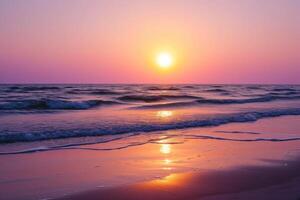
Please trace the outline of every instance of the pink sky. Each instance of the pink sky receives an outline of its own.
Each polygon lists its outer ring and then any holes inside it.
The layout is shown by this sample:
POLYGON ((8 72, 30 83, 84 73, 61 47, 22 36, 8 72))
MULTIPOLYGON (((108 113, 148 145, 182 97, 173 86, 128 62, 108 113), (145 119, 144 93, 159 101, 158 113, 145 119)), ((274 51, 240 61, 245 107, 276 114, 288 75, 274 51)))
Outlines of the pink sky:
POLYGON ((0 83, 7 83, 300 83, 300 1, 293 0, 177 0, 44 0, 0 0, 0 83), (153 63, 155 52, 166 49, 172 52, 176 60, 176 65, 169 70, 163 72, 153 63))

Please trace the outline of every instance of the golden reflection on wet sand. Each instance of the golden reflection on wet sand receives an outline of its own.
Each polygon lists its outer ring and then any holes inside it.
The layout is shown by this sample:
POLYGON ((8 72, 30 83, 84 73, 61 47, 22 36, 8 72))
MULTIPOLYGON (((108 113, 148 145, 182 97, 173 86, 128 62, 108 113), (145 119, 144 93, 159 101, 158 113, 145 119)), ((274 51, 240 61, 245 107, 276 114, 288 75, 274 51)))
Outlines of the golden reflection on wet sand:
POLYGON ((173 162, 169 159, 164 159, 164 163, 167 164, 169 164, 173 162))
POLYGON ((173 174, 169 175, 163 178, 154 180, 144 184, 147 185, 147 183, 150 187, 150 185, 155 186, 159 186, 166 185, 164 186, 178 184, 178 178, 181 177, 177 174, 173 174))
MULTIPOLYGON (((163 164, 162 169, 165 170, 170 170, 173 168, 169 166, 172 164, 172 160, 169 157, 170 152, 171 154, 172 147, 171 149, 171 144, 160 144, 160 150, 159 148, 160 153, 162 153, 163 154, 165 158, 162 161, 162 166, 163 164)), ((166 140, 162 140, 159 142, 164 143, 166 142, 166 140)))
POLYGON ((171 152, 171 145, 169 144, 161 144, 160 151, 161 153, 166 154, 170 154, 171 152))

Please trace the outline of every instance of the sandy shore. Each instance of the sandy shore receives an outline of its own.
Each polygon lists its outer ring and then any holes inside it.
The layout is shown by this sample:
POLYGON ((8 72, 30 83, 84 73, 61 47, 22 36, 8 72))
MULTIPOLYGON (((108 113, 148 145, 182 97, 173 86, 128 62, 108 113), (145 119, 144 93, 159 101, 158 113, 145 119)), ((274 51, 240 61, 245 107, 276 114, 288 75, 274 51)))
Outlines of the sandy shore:
POLYGON ((285 199, 296 200, 300 199, 300 159, 288 162, 284 161, 268 160, 276 165, 270 166, 255 166, 241 167, 229 170, 221 170, 193 173, 173 174, 158 180, 129 185, 118 187, 98 189, 98 190, 72 195, 59 199, 61 200, 78 200, 85 199, 89 200, 104 199, 110 200, 126 199, 130 200, 149 199, 164 199, 168 200, 193 199, 215 200, 220 199, 259 199, 263 200, 270 199, 282 200, 285 199))
MULTIPOLYGON (((218 200, 230 199, 299 199, 300 177, 300 140, 299 142, 300 121, 299 117, 288 116, 261 120, 251 123, 235 123, 217 127, 176 130, 142 134, 106 143, 79 146, 54 150, 23 154, 0 155, 0 199, 10 200, 57 199, 63 200, 70 199, 190 199, 218 200)), ((15 146, 2 146, 3 149, 24 148, 37 144, 26 144, 15 146)), ((60 141, 44 141, 56 144, 60 141)), ((41 141, 38 145, 44 145, 41 141)))

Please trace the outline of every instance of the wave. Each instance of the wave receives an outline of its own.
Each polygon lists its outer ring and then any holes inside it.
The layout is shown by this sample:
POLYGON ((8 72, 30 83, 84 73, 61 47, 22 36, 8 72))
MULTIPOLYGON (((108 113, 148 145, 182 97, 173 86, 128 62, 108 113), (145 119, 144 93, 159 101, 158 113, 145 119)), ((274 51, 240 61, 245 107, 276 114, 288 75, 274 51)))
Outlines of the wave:
POLYGON ((172 86, 168 87, 162 87, 156 86, 158 87, 155 86, 151 86, 153 87, 148 87, 145 89, 150 90, 156 91, 157 89, 157 91, 164 90, 171 90, 175 91, 176 90, 180 90, 180 88, 172 86))
POLYGON ((108 89, 74 89, 66 92, 69 94, 83 94, 100 95, 120 95, 125 93, 121 92, 120 92, 108 89))
POLYGON ((132 142, 123 144, 122 143, 114 147, 107 148, 93 147, 86 147, 85 145, 99 144, 112 142, 118 140, 126 139, 129 137, 135 136, 140 134, 128 134, 123 137, 119 137, 108 139, 101 139, 92 140, 89 142, 83 142, 64 144, 53 146, 39 146, 32 148, 2 152, 0 152, 0 155, 21 154, 39 152, 44 151, 48 151, 70 149, 88 150, 93 151, 108 151, 124 149, 143 145, 148 144, 183 144, 187 140, 214 140, 234 142, 280 142, 299 141, 300 137, 280 138, 252 138, 250 139, 240 138, 222 137, 206 135, 196 134, 174 134, 164 137, 164 139, 171 138, 182 138, 182 141, 174 142, 161 142, 162 138, 161 137, 146 139, 143 141, 132 142))
POLYGON ((189 139, 204 139, 221 140, 227 141, 244 142, 278 142, 296 141, 300 140, 300 137, 286 138, 282 139, 274 138, 263 138, 245 139, 228 138, 222 137, 211 136, 203 135, 187 135, 185 136, 189 139))
POLYGON ((141 101, 149 103, 152 102, 156 102, 164 100, 181 99, 198 99, 201 97, 198 97, 190 95, 126 95, 117 98, 118 100, 127 101, 141 101))
POLYGON ((256 97, 258 98, 240 99, 201 99, 197 100, 198 103, 207 104, 238 104, 251 103, 264 102, 268 102, 278 100, 289 100, 300 99, 300 96, 284 96, 270 95, 266 95, 268 96, 256 97))
POLYGON ((218 93, 221 92, 229 92, 227 90, 218 88, 214 88, 216 89, 208 89, 203 92, 207 92, 218 93))
POLYGON ((122 96, 117 98, 118 100, 127 101, 136 101, 151 102, 155 102, 164 100, 164 98, 160 96, 150 95, 124 95, 126 96, 122 96))
POLYGON ((292 88, 275 88, 273 89, 272 90, 272 91, 279 92, 284 91, 288 91, 292 92, 293 91, 298 91, 292 88))
POLYGON ((47 90, 58 90, 62 88, 55 86, 12 86, 8 88, 11 90, 27 91, 32 91, 47 90))
POLYGON ((184 86, 183 87, 183 88, 192 89, 198 88, 196 86, 190 85, 186 85, 184 86))
POLYGON ((107 89, 98 89, 96 90, 95 90, 91 92, 90 93, 90 94, 99 95, 117 95, 124 94, 124 92, 120 92, 107 89))
POLYGON ((219 130, 221 131, 215 131, 215 132, 220 133, 224 133, 239 134, 251 134, 256 135, 261 134, 263 133, 248 131, 223 131, 219 130))
POLYGON ((268 95, 266 96, 243 99, 209 99, 198 97, 198 99, 194 101, 177 102, 173 103, 167 103, 150 105, 146 105, 134 107, 136 109, 150 109, 167 108, 182 107, 199 105, 204 104, 222 105, 225 104, 239 104, 254 103, 258 103, 269 102, 279 100, 295 100, 300 99, 300 96, 292 96, 272 95, 268 95))
POLYGON ((262 86, 248 86, 245 88, 252 90, 261 90, 262 88, 262 86))
POLYGON ((283 92, 271 92, 267 94, 270 95, 280 95, 285 96, 296 95, 300 94, 298 93, 300 92, 292 91, 285 92, 287 91, 283 92))
POLYGON ((160 109, 173 108, 186 107, 200 105, 195 101, 184 101, 182 102, 165 103, 164 103, 148 105, 145 105, 132 107, 129 109, 160 109))
POLYGON ((117 104, 117 102, 110 101, 96 100, 76 101, 56 100, 44 99, 40 99, 42 100, 26 100, 9 102, 0 104, 0 110, 76 110, 87 109, 103 105, 108 105, 117 104))
POLYGON ((101 137, 100 139, 99 137, 94 140, 89 141, 85 142, 84 141, 78 142, 73 142, 64 144, 60 144, 51 146, 44 145, 30 148, 19 150, 12 151, 0 152, 0 155, 16 154, 31 153, 39 151, 43 151, 56 150, 64 148, 71 148, 76 146, 87 145, 98 144, 103 143, 107 143, 115 141, 120 140, 134 136, 139 135, 137 134, 125 134, 122 136, 120 136, 108 138, 101 137))
POLYGON ((154 124, 136 123, 120 125, 111 125, 111 127, 102 126, 97 128, 86 129, 64 130, 46 131, 35 133, 13 134, 0 135, 0 143, 6 143, 28 141, 32 141, 63 138, 76 137, 95 136, 112 135, 130 133, 144 132, 161 131, 177 129, 181 129, 197 127, 216 126, 224 124, 239 122, 245 122, 256 121, 260 119, 265 118, 275 117, 287 115, 300 115, 300 108, 288 108, 290 109, 267 110, 256 111, 240 113, 232 114, 226 114, 213 117, 209 117, 204 119, 198 119, 182 121, 175 121, 169 122, 162 124, 154 124))

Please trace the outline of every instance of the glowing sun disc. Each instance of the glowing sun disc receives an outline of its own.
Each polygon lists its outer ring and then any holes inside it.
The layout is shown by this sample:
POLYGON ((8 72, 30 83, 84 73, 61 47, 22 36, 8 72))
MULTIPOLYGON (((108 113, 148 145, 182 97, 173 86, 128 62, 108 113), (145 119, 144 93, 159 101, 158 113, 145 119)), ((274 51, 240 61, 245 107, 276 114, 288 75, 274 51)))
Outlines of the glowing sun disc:
POLYGON ((173 62, 173 58, 171 54, 166 52, 162 52, 164 53, 159 53, 156 58, 156 63, 157 63, 159 67, 164 68, 168 68, 172 66, 173 62))

